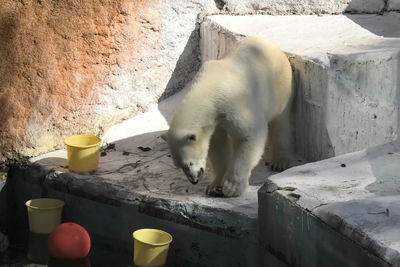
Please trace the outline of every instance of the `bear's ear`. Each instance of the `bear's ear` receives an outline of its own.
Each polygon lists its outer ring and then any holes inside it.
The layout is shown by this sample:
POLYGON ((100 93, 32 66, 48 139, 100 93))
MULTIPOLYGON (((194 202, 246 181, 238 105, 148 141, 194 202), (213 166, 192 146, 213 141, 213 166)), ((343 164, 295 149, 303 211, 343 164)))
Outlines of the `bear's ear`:
POLYGON ((167 133, 165 133, 161 135, 161 138, 165 141, 167 141, 167 133))
POLYGON ((187 136, 187 140, 190 141, 196 141, 197 139, 196 135, 195 134, 191 134, 187 136))

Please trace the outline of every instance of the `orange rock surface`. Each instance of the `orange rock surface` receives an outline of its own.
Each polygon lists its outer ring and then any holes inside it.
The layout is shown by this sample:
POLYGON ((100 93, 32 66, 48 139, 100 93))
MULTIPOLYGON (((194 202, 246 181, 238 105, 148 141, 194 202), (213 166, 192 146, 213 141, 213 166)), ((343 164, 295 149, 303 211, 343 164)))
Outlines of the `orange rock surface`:
MULTIPOLYGON (((107 106, 116 106, 112 98, 126 98, 125 94, 111 93, 119 90, 113 86, 113 79, 123 72, 138 76, 145 70, 143 66, 147 54, 142 51, 156 49, 159 44, 159 37, 161 24, 157 7, 159 1, 151 0, 98 0, 94 1, 74 0, 47 1, 42 0, 2 0, 0 10, 0 161, 17 156, 31 156, 53 149, 62 147, 63 138, 71 134, 80 132, 100 134, 112 123, 143 109, 140 104, 119 108, 125 112, 107 114, 107 106)), ((155 100, 157 95, 151 95, 155 100)))

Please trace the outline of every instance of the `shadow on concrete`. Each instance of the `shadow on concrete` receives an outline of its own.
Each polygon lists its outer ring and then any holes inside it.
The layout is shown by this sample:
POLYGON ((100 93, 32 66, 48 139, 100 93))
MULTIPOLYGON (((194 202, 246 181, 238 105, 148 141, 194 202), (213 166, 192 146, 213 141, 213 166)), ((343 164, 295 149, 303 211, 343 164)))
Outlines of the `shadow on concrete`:
POLYGON ((386 145, 390 147, 387 152, 388 153, 387 157, 381 155, 382 153, 382 149, 378 147, 376 148, 371 148, 367 150, 367 156, 371 161, 371 166, 373 174, 376 178, 376 182, 368 185, 366 189, 378 195, 398 195, 400 192, 400 165, 396 162, 390 162, 390 155, 395 154, 393 153, 400 154, 400 85, 400 51, 397 57, 397 65, 393 71, 393 72, 398 74, 396 77, 397 81, 393 84, 396 84, 397 88, 395 88, 396 92, 396 97, 395 101, 397 104, 397 140, 391 145, 386 145), (376 159, 373 162, 372 159, 376 159))
POLYGON ((148 133, 137 135, 110 143, 103 149, 98 170, 90 173, 75 174, 69 173, 66 159, 61 157, 49 157, 38 160, 36 163, 42 165, 46 168, 62 172, 60 180, 81 180, 86 185, 83 188, 68 192, 79 196, 90 198, 96 201, 107 202, 107 198, 113 199, 113 195, 117 194, 118 188, 122 192, 146 195, 150 197, 183 196, 204 196, 205 187, 209 182, 210 172, 198 185, 192 185, 186 178, 183 172, 174 166, 166 143, 160 137, 165 131, 157 131, 148 133), (116 190, 111 190, 112 186, 116 190))
POLYGON ((400 165, 397 160, 398 156, 393 157, 392 155, 399 154, 400 152, 400 146, 390 145, 385 145, 388 147, 384 149, 380 146, 373 148, 367 149, 367 157, 370 163, 372 173, 376 180, 365 188, 370 192, 378 196, 400 195, 400 165))
MULTIPOLYGON (((50 169, 61 172, 60 176, 62 180, 69 181, 72 179, 81 179, 86 186, 71 192, 73 187, 69 187, 70 193, 97 201, 106 202, 108 197, 112 199, 118 190, 122 192, 139 194, 157 198, 185 199, 189 200, 193 197, 198 198, 210 199, 205 193, 206 186, 215 178, 210 163, 207 164, 205 175, 198 184, 194 185, 189 182, 182 170, 174 166, 167 144, 160 136, 166 131, 156 131, 148 133, 137 135, 127 138, 118 140, 108 144, 103 150, 100 158, 99 169, 93 172, 80 174, 73 174, 68 171, 67 161, 65 157, 61 157, 53 156, 40 159, 36 163, 45 167, 45 169, 50 169), (112 147, 110 150, 106 147, 112 147), (113 186, 115 190, 111 189, 113 186)), ((268 166, 262 162, 253 170, 253 174, 249 181, 249 185, 260 186, 266 181, 267 177, 276 173, 270 171, 268 166)), ((243 200, 249 196, 245 196, 237 198, 225 198, 224 202, 233 203, 237 203, 239 211, 243 200)), ((27 182, 40 183, 38 180, 27 182)), ((249 205, 246 200, 244 205, 249 205)))
POLYGON ((177 62, 174 70, 167 84, 163 94, 160 97, 158 101, 159 102, 181 90, 192 80, 200 68, 201 65, 199 40, 200 38, 199 25, 197 24, 195 29, 192 32, 189 37, 185 47, 177 62))
MULTIPOLYGON (((320 94, 321 103, 313 103, 317 101, 311 100, 310 92, 312 87, 319 86, 304 78, 305 76, 303 70, 308 67, 307 62, 304 67, 302 62, 295 59, 290 60, 294 70, 293 73, 294 84, 293 117, 295 128, 294 136, 295 136, 296 151, 297 153, 311 162, 336 156, 335 147, 333 147, 329 131, 325 123, 327 114, 326 114, 326 108, 323 106, 326 102, 327 92, 321 85, 320 94), (318 134, 309 135, 310 128, 318 132, 318 134)), ((323 81, 323 86, 329 87, 329 77, 321 68, 323 67, 319 67, 315 69, 320 75, 324 75, 323 80, 321 77, 320 81, 323 81)))
POLYGON ((373 14, 363 15, 349 14, 345 14, 347 18, 348 18, 365 29, 378 36, 381 36, 387 38, 400 38, 400 30, 398 18, 397 14, 393 13, 384 13, 383 15, 373 14), (372 16, 375 19, 371 19, 372 16))
POLYGON ((400 154, 400 51, 397 57, 397 65, 393 72, 398 74, 396 77, 397 81, 393 84, 396 84, 397 88, 395 88, 396 92, 396 97, 395 102, 397 102, 397 140, 391 145, 386 145, 390 147, 387 152, 388 154, 386 157, 382 155, 382 148, 378 147, 367 149, 367 157, 370 159, 372 171, 376 180, 375 182, 367 186, 366 189, 375 194, 380 195, 400 195, 400 165, 396 162, 390 161, 390 155, 396 154, 400 154))

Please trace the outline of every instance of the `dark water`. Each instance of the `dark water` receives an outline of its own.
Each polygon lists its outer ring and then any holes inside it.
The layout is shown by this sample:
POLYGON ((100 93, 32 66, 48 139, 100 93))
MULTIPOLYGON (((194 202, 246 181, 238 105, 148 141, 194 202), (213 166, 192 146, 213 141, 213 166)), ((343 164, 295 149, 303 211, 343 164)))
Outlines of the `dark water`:
POLYGON ((28 250, 27 257, 28 259, 36 263, 45 264, 47 264, 49 257, 47 250, 47 242, 49 234, 41 234, 31 233, 30 231, 29 236, 28 250))
POLYGON ((113 251, 109 248, 95 244, 92 244, 91 250, 88 256, 82 259, 76 260, 64 260, 51 258, 48 253, 48 238, 49 234, 43 234, 29 233, 29 238, 27 258, 31 262, 48 265, 48 267, 107 267, 111 266, 118 267, 127 267, 133 265, 131 256, 128 252, 113 251))

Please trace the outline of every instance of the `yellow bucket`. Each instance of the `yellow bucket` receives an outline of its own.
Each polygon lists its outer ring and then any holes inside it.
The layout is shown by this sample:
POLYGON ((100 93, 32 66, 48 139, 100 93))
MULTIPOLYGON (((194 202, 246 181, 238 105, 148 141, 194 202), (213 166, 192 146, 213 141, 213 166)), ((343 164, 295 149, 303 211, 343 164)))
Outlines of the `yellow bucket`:
POLYGON ((25 204, 27 207, 29 223, 29 228, 31 233, 46 234, 50 234, 61 222, 62 210, 64 205, 63 201, 57 199, 47 198, 40 198, 36 199, 28 200, 25 204))
POLYGON ((141 229, 133 232, 134 244, 134 264, 138 266, 149 267, 163 266, 166 262, 169 246, 172 241, 172 236, 168 233, 160 230, 154 229, 141 229))
POLYGON ((69 170, 75 172, 85 172, 97 170, 99 162, 100 152, 100 144, 101 140, 99 137, 91 135, 75 135, 69 137, 65 139, 65 143, 67 150, 67 154, 69 170))

